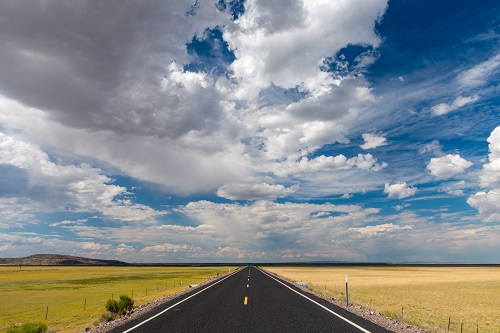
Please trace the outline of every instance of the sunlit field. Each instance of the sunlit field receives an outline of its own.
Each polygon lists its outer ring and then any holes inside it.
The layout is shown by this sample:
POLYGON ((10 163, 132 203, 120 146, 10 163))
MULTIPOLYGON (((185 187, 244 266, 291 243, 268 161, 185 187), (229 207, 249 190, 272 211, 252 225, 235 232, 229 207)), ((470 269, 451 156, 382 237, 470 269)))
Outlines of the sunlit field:
POLYGON ((104 306, 106 301, 111 298, 118 299, 119 295, 126 294, 134 298, 136 306, 188 288, 190 284, 196 284, 216 275, 234 271, 235 267, 115 267, 105 266, 97 267, 81 266, 77 267, 55 266, 26 266, 21 268, 10 266, 0 266, 0 332, 5 332, 7 328, 16 323, 35 322, 44 322, 57 332, 81 332, 86 327, 93 327, 93 323, 106 311, 104 306))
POLYGON ((339 300, 345 302, 345 275, 348 274, 349 288, 349 302, 377 311, 389 317, 435 332, 447 332, 448 324, 450 332, 460 332, 461 326, 464 332, 500 332, 500 267, 426 267, 404 266, 384 266, 356 267, 346 266, 308 267, 263 267, 268 270, 295 282, 301 281, 308 282, 311 289, 339 300))

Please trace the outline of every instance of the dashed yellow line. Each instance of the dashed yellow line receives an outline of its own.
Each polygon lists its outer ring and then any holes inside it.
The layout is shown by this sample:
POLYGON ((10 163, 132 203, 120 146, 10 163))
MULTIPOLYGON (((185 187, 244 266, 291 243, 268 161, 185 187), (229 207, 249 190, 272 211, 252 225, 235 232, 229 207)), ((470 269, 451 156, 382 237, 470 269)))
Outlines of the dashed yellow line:
POLYGON ((248 298, 249 297, 245 296, 244 301, 244 305, 247 305, 248 303, 248 298))

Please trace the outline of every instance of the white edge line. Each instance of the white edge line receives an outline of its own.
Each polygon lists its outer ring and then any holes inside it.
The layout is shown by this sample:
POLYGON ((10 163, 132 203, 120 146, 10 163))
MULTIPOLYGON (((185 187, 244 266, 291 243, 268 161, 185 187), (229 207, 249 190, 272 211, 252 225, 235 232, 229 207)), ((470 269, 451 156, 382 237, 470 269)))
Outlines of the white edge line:
POLYGON ((238 270, 223 278, 207 287, 184 299, 180 301, 166 309, 151 317, 143 321, 131 328, 125 331, 123 331, 123 333, 127 333, 135 329, 149 321, 159 316, 173 308, 187 300, 206 290, 219 283, 240 271, 241 270, 238 270))
POLYGON ((270 275, 266 272, 262 270, 259 267, 259 270, 268 276, 286 287, 296 293, 314 303, 332 314, 352 325, 357 328, 363 332, 367 333, 371 333, 371 332, 356 324, 344 317, 340 315, 328 308, 308 297, 292 288, 286 284, 270 275))

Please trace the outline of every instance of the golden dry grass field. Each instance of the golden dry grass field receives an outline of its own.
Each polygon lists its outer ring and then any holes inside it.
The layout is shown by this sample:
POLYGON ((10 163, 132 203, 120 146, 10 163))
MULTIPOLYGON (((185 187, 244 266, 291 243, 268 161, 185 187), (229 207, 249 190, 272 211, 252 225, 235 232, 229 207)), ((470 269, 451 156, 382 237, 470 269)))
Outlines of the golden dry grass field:
POLYGON ((216 275, 227 273, 229 269, 233 270, 237 267, 162 267, 132 266, 128 267, 104 266, 80 266, 76 267, 60 266, 25 266, 20 270, 19 266, 0 266, 0 332, 5 332, 7 328, 17 323, 36 322, 44 322, 57 332, 80 332, 86 327, 93 327, 93 323, 105 312, 105 302, 111 298, 118 299, 119 295, 126 294, 133 298, 136 306, 146 303, 172 293, 186 289, 191 284, 196 284, 216 275))
POLYGON ((500 267, 476 267, 396 266, 338 266, 316 267, 264 267, 265 269, 295 282, 301 281, 308 282, 311 289, 334 298, 345 302, 345 275, 348 274, 349 288, 349 302, 381 313, 389 317, 415 325, 433 332, 446 332, 451 317, 450 332, 460 332, 461 321, 463 332, 496 332, 500 332, 500 267))

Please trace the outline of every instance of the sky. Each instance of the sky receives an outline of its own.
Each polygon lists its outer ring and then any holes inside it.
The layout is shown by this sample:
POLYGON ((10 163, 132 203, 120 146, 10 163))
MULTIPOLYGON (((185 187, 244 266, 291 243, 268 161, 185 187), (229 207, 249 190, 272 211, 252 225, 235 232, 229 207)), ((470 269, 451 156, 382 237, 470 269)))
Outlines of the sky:
POLYGON ((37 253, 54 253, 146 263, 231 262, 290 262, 329 261, 369 262, 500 263, 500 6, 497 1, 365 0, 171 0, 125 1, 2 0, 0 8, 0 257, 22 257, 37 253))

